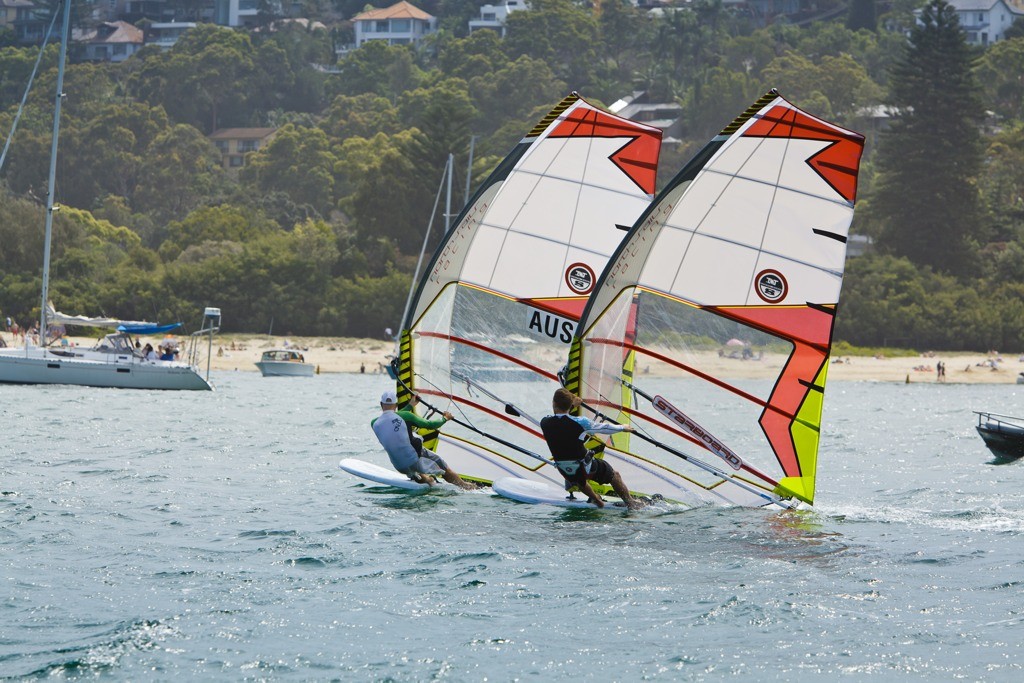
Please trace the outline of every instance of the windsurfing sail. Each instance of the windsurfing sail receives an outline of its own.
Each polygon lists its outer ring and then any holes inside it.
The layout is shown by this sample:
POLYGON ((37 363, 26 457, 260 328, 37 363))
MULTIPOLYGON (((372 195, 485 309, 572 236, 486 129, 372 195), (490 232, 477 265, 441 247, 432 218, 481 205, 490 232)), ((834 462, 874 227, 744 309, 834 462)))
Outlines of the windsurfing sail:
POLYGON ((399 403, 406 401, 413 390, 430 403, 451 410, 459 421, 446 426, 443 434, 424 434, 426 445, 437 452, 463 476, 485 482, 512 475, 560 483, 560 475, 543 461, 549 456, 536 420, 550 412, 553 391, 586 299, 611 254, 654 196, 661 130, 607 113, 573 93, 557 105, 510 153, 476 192, 444 239, 422 277, 402 327, 397 368, 399 403))
POLYGON ((772 90, 728 126, 666 186, 619 246, 590 297, 571 348, 566 383, 589 407, 612 420, 633 425, 637 433, 619 435, 605 453, 631 488, 675 498, 693 496, 705 501, 754 506, 798 500, 813 504, 823 402, 835 314, 843 276, 848 230, 853 216, 863 137, 802 111, 772 90))

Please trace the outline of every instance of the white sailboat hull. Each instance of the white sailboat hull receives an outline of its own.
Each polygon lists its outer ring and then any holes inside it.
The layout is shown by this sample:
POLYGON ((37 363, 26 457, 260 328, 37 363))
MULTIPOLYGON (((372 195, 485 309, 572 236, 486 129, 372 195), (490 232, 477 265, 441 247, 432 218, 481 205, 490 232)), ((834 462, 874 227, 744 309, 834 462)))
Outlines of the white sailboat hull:
POLYGON ((168 390, 212 390, 211 386, 191 365, 170 361, 147 361, 133 356, 118 354, 99 354, 83 352, 72 357, 37 348, 0 350, 0 383, 23 384, 61 384, 99 387, 168 390))

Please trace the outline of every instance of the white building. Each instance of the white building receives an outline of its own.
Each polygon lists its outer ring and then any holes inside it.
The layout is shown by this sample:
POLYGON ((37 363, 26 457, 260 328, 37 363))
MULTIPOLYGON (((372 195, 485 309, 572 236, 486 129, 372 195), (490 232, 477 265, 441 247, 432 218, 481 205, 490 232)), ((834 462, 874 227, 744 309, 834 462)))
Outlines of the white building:
POLYGON ((169 50, 186 31, 196 26, 195 22, 156 22, 149 25, 145 32, 145 43, 159 45, 164 51, 169 50))
POLYGON ((355 29, 355 45, 357 49, 370 40, 382 40, 392 45, 415 44, 427 35, 436 31, 436 18, 404 0, 384 9, 375 9, 360 13, 352 19, 355 29))
POLYGON ((961 28, 965 31, 967 43, 972 45, 985 46, 1003 40, 1005 31, 1019 18, 1024 17, 1024 13, 1009 4, 1004 0, 947 0, 956 12, 961 28))
POLYGON ((479 29, 486 29, 495 30, 504 38, 506 32, 505 23, 508 16, 511 12, 529 9, 527 2, 523 0, 507 0, 503 3, 483 5, 480 9, 480 18, 468 21, 470 33, 479 29))
POLYGON ((252 26, 256 25, 259 8, 259 0, 214 0, 214 23, 229 27, 252 26))

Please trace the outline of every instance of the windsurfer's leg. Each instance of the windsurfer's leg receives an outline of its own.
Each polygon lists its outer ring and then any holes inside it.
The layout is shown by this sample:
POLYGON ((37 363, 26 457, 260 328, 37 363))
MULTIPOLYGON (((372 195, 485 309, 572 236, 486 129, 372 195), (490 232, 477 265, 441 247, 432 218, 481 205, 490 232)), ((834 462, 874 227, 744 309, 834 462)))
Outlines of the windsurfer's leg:
POLYGON ((611 486, 616 493, 623 501, 629 509, 637 509, 643 506, 633 498, 619 473, 616 471, 611 480, 611 486))
POLYGON ((476 488, 476 486, 465 481, 439 456, 435 453, 427 449, 423 449, 423 457, 421 461, 425 460, 432 463, 437 469, 439 474, 448 482, 465 490, 471 490, 476 488))
POLYGON ((604 502, 600 495, 595 492, 588 481, 584 480, 583 482, 577 483, 577 485, 581 492, 587 495, 589 501, 596 505, 600 508, 604 508, 604 502))

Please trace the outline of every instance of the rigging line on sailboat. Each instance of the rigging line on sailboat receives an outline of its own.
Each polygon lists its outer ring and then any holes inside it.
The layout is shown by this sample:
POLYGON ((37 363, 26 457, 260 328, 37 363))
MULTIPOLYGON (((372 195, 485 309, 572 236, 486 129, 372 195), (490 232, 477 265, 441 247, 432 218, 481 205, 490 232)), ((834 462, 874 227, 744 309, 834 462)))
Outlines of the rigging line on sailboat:
MULTIPOLYGON (((450 177, 452 170, 452 160, 450 155, 449 157, 438 190, 435 196, 435 200, 414 273, 411 281, 409 293, 407 299, 399 325, 404 325, 415 293, 416 286, 419 280, 419 273, 427 246, 439 203, 442 189, 444 189, 445 179, 450 177)), ((399 351, 400 342, 396 339, 396 349, 395 354, 398 355, 399 351)))
POLYGON ((54 26, 60 14, 59 12, 54 12, 50 25, 40 46, 38 55, 18 109, 14 118, 3 150, 0 154, 0 171, 2 169, 12 141, 25 106, 30 91, 46 48, 53 31, 54 26))
MULTIPOLYGON (((455 404, 459 411, 465 419, 465 421, 453 417, 450 421, 466 428, 478 434, 535 459, 539 460, 547 464, 554 465, 553 461, 531 451, 480 429, 473 425, 469 419, 458 405, 452 396, 444 394, 442 390, 426 378, 421 375, 417 374, 418 377, 432 386, 442 395, 446 395, 455 404)), ((398 376, 397 380, 410 394, 417 395, 415 391, 398 376)), ((442 412, 430 404, 421 397, 420 400, 427 408, 438 412, 442 412)))
POLYGON ((524 418, 539 428, 540 422, 520 408, 512 403, 503 399, 490 391, 480 383, 461 373, 455 370, 451 370, 451 375, 465 382, 467 386, 477 390, 494 400, 504 404, 504 409, 506 413, 515 417, 520 417, 524 418))
MULTIPOLYGON (((718 477, 728 481, 741 488, 783 508, 790 509, 794 506, 777 495, 763 491, 725 471, 676 449, 650 436, 642 429, 633 432, 636 436, 652 445, 676 456, 718 477)), ((586 402, 581 400, 581 406, 585 408, 601 419, 614 424, 620 424, 586 402)), ((594 392, 605 401, 609 400, 598 392, 594 392)))

